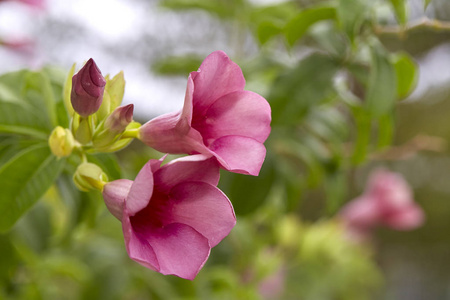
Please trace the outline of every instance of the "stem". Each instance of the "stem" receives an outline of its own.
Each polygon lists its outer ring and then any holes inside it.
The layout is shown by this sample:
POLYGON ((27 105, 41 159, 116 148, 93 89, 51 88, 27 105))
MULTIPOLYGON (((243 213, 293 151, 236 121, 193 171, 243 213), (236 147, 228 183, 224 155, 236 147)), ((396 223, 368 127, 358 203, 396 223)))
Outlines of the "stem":
POLYGON ((139 128, 134 128, 136 129, 129 129, 125 131, 124 132, 121 137, 121 139, 130 138, 138 138, 139 132, 139 128))
POLYGON ((407 24, 403 26, 395 25, 387 26, 383 26, 375 25, 374 30, 375 34, 379 35, 384 34, 392 34, 401 36, 405 36, 409 31, 411 31, 422 28, 429 29, 436 31, 450 31, 450 22, 446 21, 436 20, 431 20, 425 17, 417 21, 407 24))

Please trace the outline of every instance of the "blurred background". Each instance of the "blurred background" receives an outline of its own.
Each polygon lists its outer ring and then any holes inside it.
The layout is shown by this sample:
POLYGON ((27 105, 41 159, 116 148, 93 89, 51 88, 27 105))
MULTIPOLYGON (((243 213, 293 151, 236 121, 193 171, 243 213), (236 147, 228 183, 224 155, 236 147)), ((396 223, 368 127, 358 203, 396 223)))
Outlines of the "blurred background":
MULTIPOLYGON (((105 208, 100 194, 78 192, 72 183, 70 170, 20 219, 9 233, 0 234, 0 299, 305 299, 309 300, 386 299, 393 300, 450 299, 450 183, 450 125, 447 113, 450 109, 450 2, 446 0, 327 0, 139 0, 3 1, 0 7, 0 74, 22 69, 48 70, 56 91, 60 91, 73 62, 79 67, 92 56, 104 75, 125 72, 126 86, 124 104, 135 103, 135 120, 143 123, 160 114, 182 109, 188 73, 196 70, 207 54, 222 49, 242 68, 247 81, 246 89, 262 94, 271 104, 273 114, 272 133, 267 142, 267 158, 259 177, 224 173, 219 184, 234 205, 238 223, 229 236, 212 250, 210 259, 193 282, 159 274, 144 268, 129 259, 124 246, 121 225, 105 208), (426 221, 419 229, 399 231, 384 227, 377 228, 365 241, 353 241, 347 237, 339 212, 345 204, 363 193, 370 173, 379 166, 402 174, 413 190, 415 202, 425 211, 426 221)), ((148 159, 161 156, 137 141, 116 155, 96 157, 112 179, 133 178, 148 159)), ((6 151, 0 143, 0 163, 6 163, 6 151)))

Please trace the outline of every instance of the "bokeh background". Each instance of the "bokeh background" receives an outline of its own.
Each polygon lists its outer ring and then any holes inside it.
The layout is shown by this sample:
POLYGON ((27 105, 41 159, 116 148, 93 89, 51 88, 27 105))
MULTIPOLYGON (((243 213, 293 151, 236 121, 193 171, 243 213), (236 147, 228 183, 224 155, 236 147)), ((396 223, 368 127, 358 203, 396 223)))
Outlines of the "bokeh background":
MULTIPOLYGON (((33 70, 48 68, 54 76, 54 84, 61 89, 67 73, 74 62, 79 66, 92 56, 104 74, 115 74, 123 69, 127 83, 124 104, 135 103, 135 120, 142 122, 160 114, 180 109, 183 102, 187 75, 196 69, 207 55, 216 50, 223 50, 242 67, 247 81, 246 89, 261 93, 273 108, 272 134, 266 144, 268 151, 267 159, 259 177, 223 174, 220 186, 233 203, 237 216, 237 226, 225 240, 212 250, 211 258, 193 282, 147 270, 129 259, 125 251, 120 223, 106 210, 99 193, 81 193, 75 189, 68 170, 33 208, 28 211, 10 231, 0 235, 0 298, 11 299, 305 299, 309 300, 348 299, 390 299, 395 300, 450 299, 450 155, 448 147, 450 132, 448 113, 450 109, 450 2, 446 0, 421 1, 345 0, 328 1, 312 0, 273 1, 241 0, 47 0, 39 7, 12 0, 0 2, 0 71, 6 73, 25 68, 33 70), (367 242, 356 243, 347 239, 337 213, 344 204, 362 193, 370 172, 380 166, 402 174, 414 190, 415 200, 425 211, 426 221, 421 228, 406 233, 380 227, 367 242), (397 79, 395 86, 389 81, 393 71, 397 79), (367 104, 373 97, 388 100, 367 104), (397 61, 405 62, 406 68, 398 67, 397 61)), ((147 160, 161 156, 136 141, 115 157, 98 157, 112 179, 125 177, 132 179, 147 160)), ((7 161, 6 146, 0 143, 0 166, 7 161)))

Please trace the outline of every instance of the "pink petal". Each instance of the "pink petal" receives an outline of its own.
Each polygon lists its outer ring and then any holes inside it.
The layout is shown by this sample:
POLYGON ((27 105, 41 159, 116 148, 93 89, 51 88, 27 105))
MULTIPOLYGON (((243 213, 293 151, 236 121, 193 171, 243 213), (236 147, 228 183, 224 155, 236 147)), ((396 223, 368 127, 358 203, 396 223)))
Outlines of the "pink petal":
POLYGON ((102 193, 105 203, 108 209, 114 216, 120 220, 122 220, 122 215, 126 198, 133 183, 133 181, 125 179, 120 179, 107 183, 104 187, 102 193))
POLYGON ((358 198, 350 202, 344 206, 340 213, 340 215, 345 221, 347 225, 359 231, 364 231, 370 228, 375 227, 379 223, 381 216, 380 211, 376 202, 376 199, 369 197, 363 196, 360 198, 358 198))
POLYGON ((151 120, 140 127, 138 138, 147 145, 158 151, 165 153, 180 154, 184 153, 188 154, 201 153, 208 153, 208 151, 204 145, 202 137, 199 132, 191 128, 187 118, 180 118, 180 113, 170 113, 158 117, 151 120))
POLYGON ((159 263, 159 272, 165 275, 171 274, 186 279, 193 280, 208 258, 210 253, 210 247, 207 239, 202 235, 191 227, 187 225, 177 223, 173 223, 166 226, 147 233, 145 238, 152 247, 155 253, 159 263))
POLYGON ((222 51, 215 51, 205 58, 197 73, 192 74, 195 87, 194 91, 193 100, 194 110, 196 115, 203 115, 207 108, 217 99, 229 93, 236 91, 243 91, 245 84, 245 79, 239 66, 235 63, 222 51))
POLYGON ((171 192, 169 196, 169 201, 168 205, 172 207, 170 211, 172 222, 187 224, 192 227, 208 239, 211 247, 216 246, 222 239, 228 235, 236 223, 236 219, 232 205, 224 193, 214 186, 203 182, 183 182, 176 186, 171 192))
MULTIPOLYGON (((193 102, 194 84, 193 80, 192 75, 189 75, 188 79, 183 108, 181 113, 180 120, 186 120, 183 122, 189 126, 190 127, 191 126, 193 110, 193 102)), ((181 124, 178 126, 182 126, 181 124)), ((182 124, 185 126, 187 125, 182 124)))
POLYGON ((152 169, 152 164, 161 163, 157 160, 150 160, 140 171, 136 177, 130 189, 128 196, 126 200, 126 206, 130 216, 132 216, 147 206, 152 196, 153 192, 153 187, 154 183, 152 169))
POLYGON ((394 229, 399 230, 411 230, 416 228, 422 225, 424 221, 425 217, 423 212, 421 208, 414 204, 404 208, 383 218, 383 223, 388 226, 394 229))
POLYGON ((144 266, 152 270, 159 271, 160 267, 154 250, 152 246, 149 243, 141 234, 137 234, 133 229, 130 223, 130 220, 126 212, 122 220, 122 226, 125 242, 127 252, 130 258, 134 260, 144 266))
POLYGON ((271 109, 268 103, 264 98, 257 94, 249 91, 240 91, 225 95, 213 103, 207 111, 205 120, 199 124, 193 124, 193 127, 201 133, 204 141, 207 146, 216 139, 222 136, 233 135, 243 136, 252 138, 262 143, 266 140, 270 133, 271 109))
POLYGON ((218 184, 220 175, 219 170, 219 165, 217 161, 214 157, 209 157, 202 155, 191 155, 178 159, 174 160, 160 168, 154 175, 155 181, 155 185, 158 189, 158 191, 168 193, 173 186, 186 181, 199 181, 208 183, 215 186, 218 184))
POLYGON ((388 170, 378 169, 371 174, 368 185, 366 194, 370 194, 372 197, 376 198, 383 207, 383 209, 394 209, 410 205, 413 201, 412 191, 408 184, 400 174, 387 171, 388 170))
POLYGON ((237 173, 248 174, 257 176, 258 175, 265 158, 266 150, 263 144, 251 138, 239 136, 225 136, 214 141, 210 146, 210 150, 214 152, 217 158, 223 167, 229 171, 237 173))

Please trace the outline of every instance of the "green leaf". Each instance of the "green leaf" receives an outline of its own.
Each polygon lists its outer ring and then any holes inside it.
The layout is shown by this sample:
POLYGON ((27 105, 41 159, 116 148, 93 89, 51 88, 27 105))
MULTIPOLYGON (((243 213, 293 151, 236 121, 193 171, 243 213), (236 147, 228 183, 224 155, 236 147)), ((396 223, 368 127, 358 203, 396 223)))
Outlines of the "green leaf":
POLYGON ((23 88, 28 103, 36 104, 36 108, 46 113, 47 117, 46 119, 49 121, 51 129, 52 129, 58 125, 56 111, 55 106, 56 100, 53 94, 52 86, 48 77, 43 73, 33 72, 29 72, 25 78, 25 85, 23 88))
POLYGON ((236 214, 244 215, 252 212, 264 203, 275 179, 275 170, 272 162, 268 157, 266 159, 259 175, 260 176, 254 176, 230 173, 228 172, 221 174, 220 188, 224 190, 232 203, 235 210, 236 214))
POLYGON ((73 116, 74 111, 71 102, 71 96, 72 82, 72 78, 75 72, 75 70, 76 64, 74 63, 69 71, 69 72, 66 78, 63 89, 63 98, 65 107, 68 113, 69 117, 73 116))
POLYGON ((432 1, 433 0, 424 0, 424 10, 426 10, 428 6, 432 1))
POLYGON ((369 150, 369 146, 371 139, 371 126, 372 124, 370 116, 368 113, 361 109, 356 108, 353 113, 354 115, 356 126, 356 139, 353 151, 352 159, 352 163, 356 165, 362 163, 366 158, 369 150))
POLYGON ((336 8, 332 6, 323 6, 321 7, 316 7, 305 10, 301 12, 289 21, 284 29, 287 41, 290 46, 292 46, 300 39, 301 39, 306 32, 310 27, 318 22, 331 19, 335 19, 336 15, 336 8))
POLYGON ((283 33, 283 30, 289 20, 298 13, 299 9, 298 5, 292 2, 283 2, 278 4, 260 7, 254 7, 251 12, 250 19, 250 23, 255 25, 256 31, 256 35, 258 39, 261 44, 265 44, 269 40, 276 35, 283 33))
POLYGON ((389 112, 394 106, 397 94, 397 88, 396 73, 394 67, 391 63, 387 54, 379 45, 376 45, 371 48, 372 53, 371 68, 367 91, 365 99, 366 110, 371 113, 374 117, 378 117, 389 112))
POLYGON ((300 61, 295 68, 289 69, 278 77, 273 84, 268 98, 272 108, 273 122, 283 124, 296 124, 300 122, 311 106, 320 104, 325 100, 330 99, 335 93, 333 86, 333 79, 340 66, 330 57, 318 53, 314 53, 300 61))
POLYGON ((108 175, 109 181, 115 180, 121 178, 121 169, 118 162, 117 157, 113 154, 105 153, 101 153, 103 154, 91 155, 89 156, 88 160, 93 163, 98 165, 108 175))
POLYGON ((395 12, 397 20, 398 20, 399 24, 403 25, 406 24, 408 18, 407 13, 407 9, 405 0, 390 0, 395 12))
POLYGON ((161 6, 175 10, 181 10, 196 9, 203 10, 209 13, 213 14, 222 19, 229 19, 235 17, 237 14, 242 12, 245 5, 247 1, 241 0, 213 1, 208 0, 163 0, 159 2, 161 6))
POLYGON ((44 74, 26 71, 19 71, 0 76, 0 105, 2 109, 0 111, 0 133, 28 135, 38 139, 47 139, 48 135, 57 122, 57 116, 55 106, 55 99, 53 93, 53 89, 49 80, 44 74))
POLYGON ((7 162, 0 167, 0 190, 2 191, 0 197, 0 209, 3 213, 0 223, 0 232, 3 232, 11 228, 20 217, 24 213, 39 199, 54 182, 63 167, 65 160, 57 158, 51 154, 47 144, 40 143, 25 149, 19 152, 7 162))
POLYGON ((392 143, 394 132, 394 128, 395 124, 393 115, 392 114, 388 114, 383 116, 382 115, 379 119, 378 130, 378 139, 377 148, 380 149, 384 148, 388 146, 392 143))
POLYGON ((198 70, 202 60, 199 56, 190 54, 183 56, 172 56, 161 59, 156 62, 152 67, 153 71, 159 74, 166 75, 180 75, 187 76, 190 72, 198 70))
POLYGON ((347 34, 350 40, 353 41, 360 27, 368 14, 368 4, 371 1, 361 0, 338 0, 337 13, 338 22, 343 31, 347 34))
POLYGON ((406 53, 401 53, 393 55, 393 63, 395 70, 397 81, 397 98, 404 98, 410 94, 414 89, 417 83, 418 77, 418 69, 417 65, 411 57, 406 53))
POLYGON ((263 22, 262 22, 258 25, 257 32, 257 38, 261 45, 263 45, 273 37, 277 35, 282 32, 282 26, 277 25, 273 22, 267 21, 263 22))

